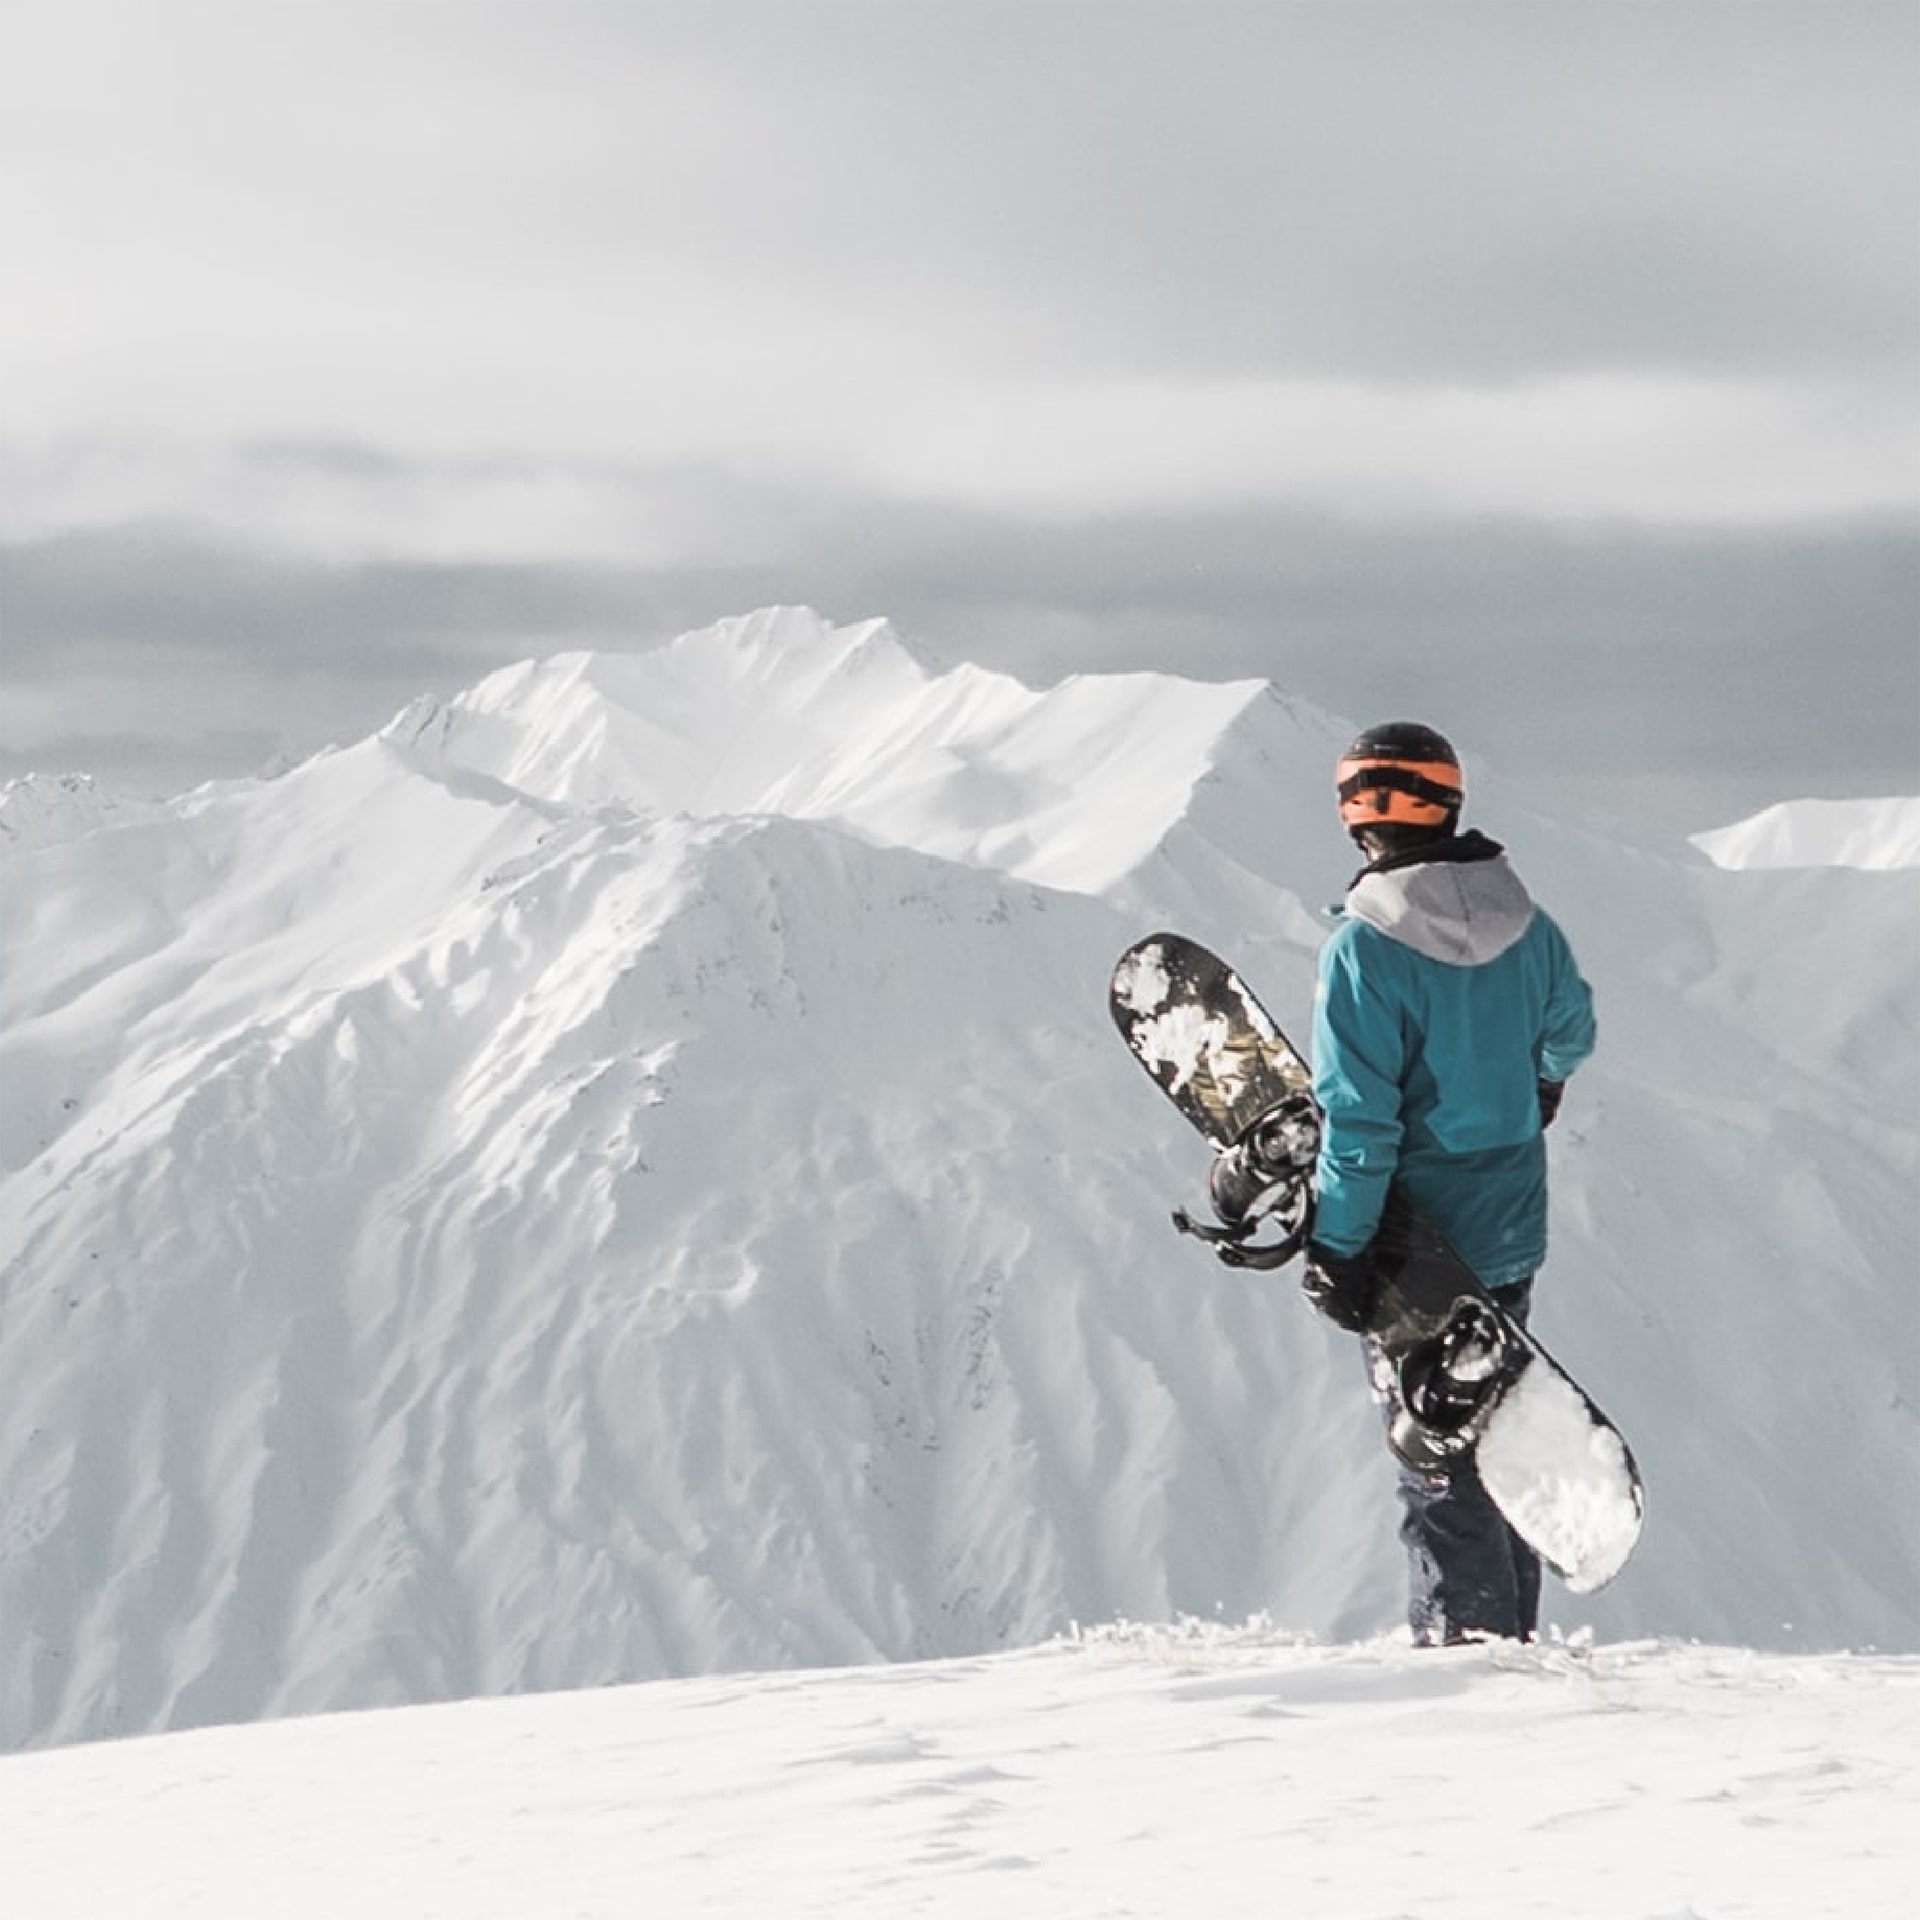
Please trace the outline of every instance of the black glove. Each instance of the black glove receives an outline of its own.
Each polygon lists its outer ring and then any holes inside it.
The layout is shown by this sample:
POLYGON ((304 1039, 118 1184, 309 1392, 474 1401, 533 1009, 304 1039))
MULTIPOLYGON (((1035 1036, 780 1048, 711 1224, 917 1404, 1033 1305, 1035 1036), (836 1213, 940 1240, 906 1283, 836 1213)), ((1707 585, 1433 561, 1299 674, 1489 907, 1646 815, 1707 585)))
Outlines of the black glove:
POLYGON ((1379 1277, 1371 1247, 1353 1255, 1342 1255, 1314 1241, 1307 1246, 1307 1266, 1301 1282, 1302 1292, 1317 1311, 1336 1326, 1348 1331, 1363 1331, 1371 1324, 1379 1290, 1379 1277))
POLYGON ((1564 1081, 1541 1079, 1537 1082, 1538 1097, 1541 1125, 1543 1129, 1551 1126, 1560 1108, 1565 1089, 1564 1081))

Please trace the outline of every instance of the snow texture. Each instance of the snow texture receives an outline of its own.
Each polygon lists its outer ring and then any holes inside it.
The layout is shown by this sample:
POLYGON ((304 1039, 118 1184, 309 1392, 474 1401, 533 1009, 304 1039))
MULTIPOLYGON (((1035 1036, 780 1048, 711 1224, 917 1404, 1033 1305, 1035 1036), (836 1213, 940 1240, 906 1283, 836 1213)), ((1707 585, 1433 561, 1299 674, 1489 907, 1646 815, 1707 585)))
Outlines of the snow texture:
MULTIPOLYGON (((1118 1045, 1103 1003, 1114 957, 1150 928, 1176 926, 1231 958, 1285 1027, 1306 1030, 1323 904, 1348 873, 1327 771, 1354 728, 1274 689, 1136 673, 1036 689, 970 668, 931 674, 891 632, 776 608, 645 653, 534 660, 283 773, 132 807, 58 780, 7 794, 0 884, 0 1747, 21 1748, 293 1715, 718 1674, 980 1656, 1042 1644, 1075 1621, 1275 1618, 1291 1633, 1346 1641, 1392 1630, 1405 1600, 1388 1463, 1353 1342, 1324 1330, 1279 1276, 1234 1275, 1168 1229, 1169 1206, 1199 1197, 1207 1154, 1118 1045)), ((1535 1296, 1541 1336, 1629 1434, 1651 1491, 1647 1539, 1604 1594, 1548 1596, 1557 1629, 1787 1651, 1920 1653, 1920 1361, 1911 1296, 1920 1002, 1912 871, 1719 872, 1689 849, 1620 845, 1537 817, 1493 775, 1473 772, 1470 807, 1567 928, 1599 993, 1603 1044, 1552 1132, 1555 1250, 1535 1296)), ((586 1835, 615 1726, 691 1728, 732 1682, 497 1722, 587 1742, 555 1834, 586 1835)), ((922 1800, 846 1797, 864 1774, 770 1762, 740 1814, 800 1841, 808 1804, 931 1847, 922 1800)), ((1387 1704, 1481 1669, 1348 1665, 1327 1652, 1305 1670, 1359 1678, 1357 1721, 1336 1747, 1279 1758, 1261 1805, 1279 1805, 1295 1765, 1361 1782, 1387 1704)), ((725 1806, 670 1799, 650 1845, 724 1859, 725 1806)), ((1044 1747, 1034 1691, 1073 1663, 1032 1656, 985 1737, 1044 1747)), ((201 1781, 212 1826, 246 1816, 209 1778, 248 1779, 219 1744, 152 1763, 201 1781)), ((335 1792, 380 1791, 344 1727, 261 1768, 338 1753, 335 1792)), ((810 1681, 747 1690, 725 1771, 810 1681)), ((915 1714, 963 1691, 872 1675, 837 1696, 850 1712, 923 1684, 915 1714)), ((1744 1667, 1763 1696, 1858 1670, 1744 1667)), ((67 1819, 10 1826, 82 1852, 91 1831, 77 1800, 67 1819)), ((600 1803, 627 1833, 644 1782, 615 1770, 600 1803)), ((1837 1823, 1815 1790, 1780 1787, 1755 1804, 1837 1823)), ((957 1831, 1018 1853, 1039 1835, 983 1816, 957 1831)), ((1066 1787, 1102 1834, 1103 1768, 1066 1787)), ((1091 1699, 1072 1739, 1093 1764, 1107 1711, 1091 1699)), ((1177 1751, 1181 1709, 1161 1700, 1150 1751, 1177 1751)))
POLYGON ((1903 797, 1836 801, 1807 799, 1779 803, 1731 826, 1694 835, 1692 842, 1725 869, 1840 867, 1873 870, 1920 867, 1920 799, 1903 797))
POLYGON ((1762 1654, 1662 1643, 1424 1652, 1378 1642, 1336 1647, 1188 1622, 1107 1629, 1016 1654, 910 1666, 698 1679, 545 1698, 324 1718, 74 1748, 0 1761, 9 1910, 47 1920, 136 1913, 143 1920, 334 1920, 342 1914, 593 1920, 638 1914, 839 1920, 1094 1920, 1266 1920, 1277 1913, 1340 1920, 1887 1920, 1912 1910, 1920 1661, 1762 1654))
POLYGON ((1594 1593, 1621 1573, 1641 1533, 1641 1519, 1630 1462, 1618 1434, 1594 1422, 1581 1392, 1552 1367, 1538 1362, 1527 1365, 1503 1395, 1477 1446, 1475 1456, 1481 1480, 1514 1527, 1560 1573, 1574 1593, 1594 1593))
POLYGON ((1172 981, 1165 963, 1163 948, 1157 943, 1150 942, 1128 952, 1116 970, 1113 985, 1114 998, 1131 1013, 1149 1015, 1164 1007, 1172 988, 1172 981))
POLYGON ((1239 1022, 1190 999, 1167 1005, 1174 986, 1163 945, 1150 941, 1123 955, 1112 979, 1114 1001, 1136 1017, 1128 1027, 1128 1044, 1169 1093, 1180 1094, 1198 1076, 1214 1089, 1222 1106, 1232 1108, 1244 1099, 1250 1080, 1263 1077, 1270 1063, 1250 1058, 1243 1047, 1234 1045, 1236 1029, 1270 1040, 1280 1037, 1257 999, 1249 998, 1238 976, 1228 971, 1223 985, 1243 1016, 1239 1022))

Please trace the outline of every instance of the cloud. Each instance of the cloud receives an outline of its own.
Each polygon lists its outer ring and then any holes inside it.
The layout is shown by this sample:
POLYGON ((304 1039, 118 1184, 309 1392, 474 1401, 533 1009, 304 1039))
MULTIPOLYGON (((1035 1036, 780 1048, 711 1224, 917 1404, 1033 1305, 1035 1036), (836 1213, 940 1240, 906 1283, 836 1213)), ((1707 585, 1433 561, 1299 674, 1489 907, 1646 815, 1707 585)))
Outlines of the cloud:
MULTIPOLYGON (((672 566, 443 562, 342 564, 219 546, 151 526, 0 549, 10 641, 1 772, 78 767, 159 790, 361 736, 419 691, 451 692, 505 662, 570 646, 637 647, 772 600, 807 600, 843 621, 886 613, 933 663, 973 659, 1042 684, 1081 671, 1166 670, 1213 678, 1264 676, 1352 718, 1416 711, 1454 728, 1485 760, 1554 794, 1668 796, 1689 828, 1722 822, 1782 796, 1912 791, 1920 766, 1913 716, 1920 708, 1920 540, 1903 524, 1688 532, 1458 520, 1394 523, 1265 510, 1062 523, 811 496, 802 551, 771 555, 743 542, 722 559, 672 566)), ((765 497, 743 503, 743 516, 782 517, 765 497)))
POLYGON ((16 298, 0 314, 0 341, 18 372, 13 433, 348 437, 425 452, 517 450, 673 461, 764 439, 830 438, 839 419, 996 386, 1315 382, 1484 389, 1586 376, 1783 383, 1910 378, 1920 299, 1910 246, 1920 28, 1907 6, 1502 6, 926 5, 208 8, 171 9, 21 6, 0 74, 0 151, 16 298))
POLYGON ((1866 410, 1846 391, 1791 391, 1720 381, 1585 376, 1487 388, 1390 388, 1293 381, 1069 388, 951 396, 886 423, 869 470, 877 491, 1084 516, 1263 502, 1363 513, 1739 525, 1879 513, 1920 508, 1920 420, 1866 410))
POLYGON ((0 60, 0 204, 18 296, 0 305, 0 348, 12 374, 0 467, 7 538, 158 517, 336 558, 705 560, 706 503, 658 484, 689 475, 1059 516, 1245 505, 1743 524, 1912 505, 1920 292, 1911 243, 1920 17, 1904 6, 1319 6, 900 4, 274 9, 10 8, 0 60), (362 468, 310 456, 354 448, 362 468))
POLYGON ((1741 382, 1589 376, 1494 387, 1383 387, 1331 382, 1065 384, 958 388, 896 404, 851 402, 807 428, 765 417, 704 424, 699 459, 641 461, 518 453, 407 454, 356 440, 277 439, 229 445, 135 439, 28 446, 0 441, 0 536, 26 541, 148 521, 201 529, 216 540, 344 563, 485 561, 679 569, 775 552, 799 556, 819 519, 802 504, 819 495, 1060 521, 1266 509, 1436 521, 1475 517, 1568 524, 1589 520, 1672 527, 1763 526, 1914 514, 1920 507, 1920 418, 1840 388, 1781 388, 1741 382))
POLYGON ((1920 17, 1906 4, 1570 6, 1020 0, 394 7, 23 0, 0 14, 0 215, 12 291, 0 308, 0 602, 6 763, 91 740, 129 766, 147 736, 184 765, 199 723, 211 772, 270 737, 291 751, 376 726, 400 699, 551 645, 641 642, 770 600, 812 600, 1032 674, 1129 663, 1269 673, 1356 712, 1470 696, 1490 755, 1523 758, 1562 698, 1614 767, 1699 766, 1701 779, 1911 783, 1919 280, 1911 244, 1920 17))

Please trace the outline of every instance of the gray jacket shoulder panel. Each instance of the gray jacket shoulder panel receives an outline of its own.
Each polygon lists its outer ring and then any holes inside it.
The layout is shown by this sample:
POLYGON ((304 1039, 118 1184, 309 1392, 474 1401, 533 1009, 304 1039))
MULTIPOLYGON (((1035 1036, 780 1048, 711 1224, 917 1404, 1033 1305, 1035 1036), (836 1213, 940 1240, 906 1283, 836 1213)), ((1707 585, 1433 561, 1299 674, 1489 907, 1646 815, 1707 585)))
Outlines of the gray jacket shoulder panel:
POLYGON ((1477 966, 1496 958, 1525 936, 1536 909, 1526 888, 1503 856, 1471 862, 1437 862, 1366 874, 1352 889, 1346 901, 1347 913, 1415 951, 1450 966, 1477 966))

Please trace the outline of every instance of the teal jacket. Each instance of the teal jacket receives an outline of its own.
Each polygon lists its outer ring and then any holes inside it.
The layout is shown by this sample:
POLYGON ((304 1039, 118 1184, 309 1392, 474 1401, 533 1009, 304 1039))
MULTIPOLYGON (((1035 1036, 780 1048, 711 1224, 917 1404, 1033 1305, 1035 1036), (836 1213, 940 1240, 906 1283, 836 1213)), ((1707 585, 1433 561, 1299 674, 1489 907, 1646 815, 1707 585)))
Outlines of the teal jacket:
POLYGON ((1591 1054, 1596 1038, 1592 999, 1562 931, 1532 900, 1495 842, 1471 832, 1447 843, 1440 857, 1389 859, 1366 871, 1349 892, 1344 917, 1321 953, 1313 1027, 1314 1092, 1325 1118, 1316 1178, 1315 1239, 1337 1253, 1355 1254, 1372 1239, 1391 1183, 1397 1181, 1488 1286, 1512 1285, 1537 1271, 1546 1251, 1546 1165, 1538 1096, 1539 1080, 1563 1081, 1591 1054))

